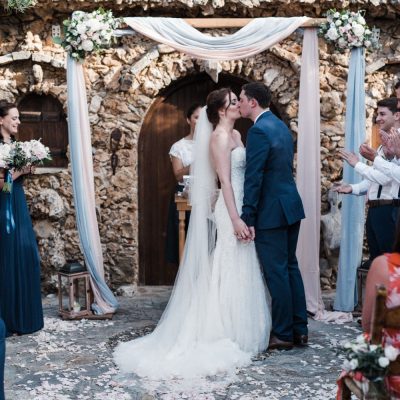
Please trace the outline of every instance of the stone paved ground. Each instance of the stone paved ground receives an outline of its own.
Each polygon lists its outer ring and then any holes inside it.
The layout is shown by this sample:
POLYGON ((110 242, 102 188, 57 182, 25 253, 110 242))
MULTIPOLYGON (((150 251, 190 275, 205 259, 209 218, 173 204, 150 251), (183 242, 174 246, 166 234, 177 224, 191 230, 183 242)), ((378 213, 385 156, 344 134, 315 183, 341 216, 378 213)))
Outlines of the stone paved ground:
POLYGON ((265 399, 271 400, 280 399, 335 399, 335 381, 340 369, 341 361, 335 353, 337 342, 347 338, 353 338, 361 331, 356 323, 342 325, 326 324, 310 320, 310 346, 306 348, 297 348, 290 351, 276 351, 262 354, 248 367, 238 371, 235 381, 227 386, 213 386, 213 382, 208 382, 201 391, 185 387, 175 386, 174 390, 144 385, 133 377, 120 376, 111 359, 112 349, 119 340, 126 340, 150 331, 160 316, 170 293, 169 288, 162 287, 138 288, 133 298, 120 298, 120 309, 112 321, 89 321, 71 322, 61 321, 57 316, 56 299, 44 299, 45 327, 40 333, 7 339, 6 379, 6 400, 99 400, 103 399, 112 400, 191 399, 212 400, 233 399, 242 400, 265 399))

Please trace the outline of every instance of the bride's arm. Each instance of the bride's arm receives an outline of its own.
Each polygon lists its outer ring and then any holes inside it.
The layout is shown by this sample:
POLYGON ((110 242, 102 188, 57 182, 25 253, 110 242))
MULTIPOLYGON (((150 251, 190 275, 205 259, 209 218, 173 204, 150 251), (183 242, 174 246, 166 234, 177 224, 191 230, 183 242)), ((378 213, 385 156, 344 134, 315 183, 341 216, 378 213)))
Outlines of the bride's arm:
POLYGON ((228 213, 231 219, 234 231, 239 237, 244 239, 248 237, 250 233, 245 223, 241 219, 237 210, 233 190, 231 183, 231 149, 229 145, 229 139, 226 135, 216 134, 211 138, 210 145, 210 152, 214 163, 215 169, 221 184, 221 188, 228 213))

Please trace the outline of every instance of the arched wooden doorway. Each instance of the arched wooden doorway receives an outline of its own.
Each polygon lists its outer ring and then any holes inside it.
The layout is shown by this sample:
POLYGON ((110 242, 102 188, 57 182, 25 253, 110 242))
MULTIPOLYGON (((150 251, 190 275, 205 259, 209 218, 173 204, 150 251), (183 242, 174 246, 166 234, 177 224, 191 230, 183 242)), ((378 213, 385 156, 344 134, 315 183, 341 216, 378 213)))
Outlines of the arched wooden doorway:
POLYGON ((46 167, 50 167, 67 168, 68 164, 67 154, 68 140, 68 128, 65 114, 61 103, 57 99, 50 95, 42 95, 31 93, 22 98, 18 105, 20 113, 21 125, 19 131, 19 140, 24 141, 35 139, 42 139, 43 144, 49 147, 52 155, 52 161, 45 164, 46 167))
MULTIPOLYGON (((197 75, 185 78, 167 88, 154 103, 146 116, 140 133, 138 162, 139 186, 139 278, 140 284, 151 285, 173 285, 178 266, 165 263, 165 245, 168 207, 171 195, 175 187, 175 181, 172 171, 168 153, 173 143, 188 134, 188 128, 184 114, 191 104, 198 102, 204 104, 208 93, 220 87, 229 87, 239 95, 241 86, 247 82, 243 79, 230 75, 220 74, 219 83, 215 84, 207 74, 197 74, 197 75)), ((242 133, 244 140, 248 129, 252 123, 248 120, 240 119, 235 127, 242 133)))

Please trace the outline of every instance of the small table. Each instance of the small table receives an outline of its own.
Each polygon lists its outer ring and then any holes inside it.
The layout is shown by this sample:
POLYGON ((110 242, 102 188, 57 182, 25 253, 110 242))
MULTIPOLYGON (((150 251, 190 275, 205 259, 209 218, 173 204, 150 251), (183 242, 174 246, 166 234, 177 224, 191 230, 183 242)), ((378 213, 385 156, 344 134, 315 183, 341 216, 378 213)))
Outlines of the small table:
POLYGON ((188 202, 188 199, 182 196, 175 194, 175 201, 178 212, 179 224, 179 262, 181 262, 184 248, 185 244, 185 235, 186 237, 185 229, 186 211, 191 211, 191 206, 188 202))

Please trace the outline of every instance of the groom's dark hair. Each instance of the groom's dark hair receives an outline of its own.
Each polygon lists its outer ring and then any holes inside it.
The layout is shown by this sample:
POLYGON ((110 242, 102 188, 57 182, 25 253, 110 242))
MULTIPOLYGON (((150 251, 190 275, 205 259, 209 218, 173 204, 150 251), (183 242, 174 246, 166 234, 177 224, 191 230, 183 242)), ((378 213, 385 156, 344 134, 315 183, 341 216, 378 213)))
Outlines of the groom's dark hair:
POLYGON ((263 84, 264 83, 258 82, 253 82, 241 86, 244 93, 248 99, 255 99, 258 103, 261 108, 265 108, 269 107, 271 100, 271 93, 268 87, 263 84))

